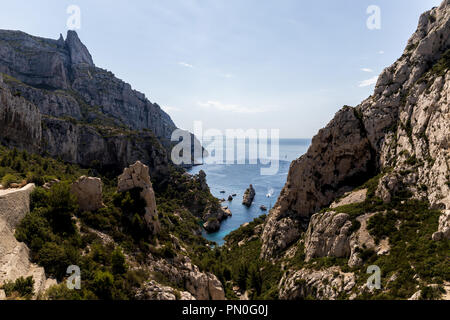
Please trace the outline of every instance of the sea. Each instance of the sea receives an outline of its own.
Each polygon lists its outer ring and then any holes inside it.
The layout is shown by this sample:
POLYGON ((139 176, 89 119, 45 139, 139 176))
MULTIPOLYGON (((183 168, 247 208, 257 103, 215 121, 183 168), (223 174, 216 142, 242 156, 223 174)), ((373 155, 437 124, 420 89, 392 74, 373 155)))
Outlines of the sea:
MULTIPOLYGON (((249 140, 234 141, 235 159, 234 163, 222 164, 220 160, 215 163, 207 163, 192 167, 188 172, 191 174, 197 174, 202 169, 206 174, 206 178, 212 194, 219 199, 225 199, 221 206, 228 206, 233 216, 222 222, 220 230, 214 233, 208 233, 204 231, 203 236, 207 239, 215 242, 221 246, 224 242, 224 237, 234 230, 238 229, 241 225, 251 221, 263 214, 267 214, 274 205, 280 193, 286 182, 290 164, 294 160, 298 158, 306 152, 311 143, 311 139, 280 139, 278 143, 278 155, 269 153, 270 160, 278 162, 278 170, 269 173, 271 175, 262 174, 262 168, 268 168, 271 166, 263 159, 256 160, 249 156, 250 144, 249 140), (256 193, 252 206, 248 208, 242 204, 243 194, 250 184, 252 184, 256 193), (240 158, 237 154, 240 147, 246 147, 246 154, 240 158), (236 194, 233 201, 228 201, 228 196, 236 194), (267 211, 261 209, 262 204, 266 207, 267 211)), ((224 154, 230 152, 229 143, 224 143, 224 154)), ((271 146, 270 140, 266 149, 270 150, 271 146)))

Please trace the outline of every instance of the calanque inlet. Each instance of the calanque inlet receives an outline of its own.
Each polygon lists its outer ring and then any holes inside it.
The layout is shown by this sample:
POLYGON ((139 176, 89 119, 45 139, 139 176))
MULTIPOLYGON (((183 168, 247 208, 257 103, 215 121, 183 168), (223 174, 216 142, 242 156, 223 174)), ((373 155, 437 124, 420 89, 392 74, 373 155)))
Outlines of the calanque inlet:
POLYGON ((423 14, 401 57, 380 74, 372 95, 358 105, 342 107, 328 124, 315 135, 307 152, 291 163, 286 182, 272 208, 254 203, 255 191, 252 185, 240 195, 222 195, 247 207, 258 206, 262 215, 228 234, 222 247, 204 238, 203 233, 219 231, 222 223, 234 215, 224 202, 213 196, 204 171, 192 175, 171 160, 172 133, 178 127, 163 109, 109 71, 97 67, 89 51, 74 30, 56 40, 33 36, 20 31, 0 30, 0 300, 30 299, 47 300, 109 299, 118 300, 254 300, 419 299, 450 300, 450 0, 444 0, 440 5, 423 14), (69 266, 77 266, 81 272, 81 286, 75 290, 67 286, 69 266), (367 287, 370 266, 377 266, 382 272, 380 287, 367 287))

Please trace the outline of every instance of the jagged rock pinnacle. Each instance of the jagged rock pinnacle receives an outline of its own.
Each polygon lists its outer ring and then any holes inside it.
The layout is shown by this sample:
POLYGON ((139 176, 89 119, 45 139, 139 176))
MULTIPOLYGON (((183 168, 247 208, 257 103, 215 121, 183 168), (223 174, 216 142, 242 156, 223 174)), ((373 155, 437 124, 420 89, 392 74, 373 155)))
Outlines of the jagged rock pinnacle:
POLYGON ((77 31, 69 30, 67 33, 67 37, 65 43, 69 52, 71 57, 71 61, 73 65, 82 64, 86 64, 90 66, 94 66, 93 60, 87 48, 80 40, 76 32, 77 31))

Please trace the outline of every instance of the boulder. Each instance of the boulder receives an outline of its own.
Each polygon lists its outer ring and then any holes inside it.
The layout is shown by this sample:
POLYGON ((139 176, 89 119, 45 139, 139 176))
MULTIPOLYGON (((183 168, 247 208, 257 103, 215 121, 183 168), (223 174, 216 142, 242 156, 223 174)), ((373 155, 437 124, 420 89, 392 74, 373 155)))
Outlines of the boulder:
POLYGON ((78 201, 79 208, 84 211, 94 211, 98 210, 104 206, 102 199, 102 182, 100 178, 82 176, 74 183, 71 188, 71 192, 75 195, 78 201))
POLYGON ((182 255, 176 257, 169 262, 163 259, 159 259, 152 262, 150 266, 151 271, 162 274, 173 284, 180 288, 185 288, 196 300, 225 300, 225 293, 222 284, 216 276, 211 273, 201 272, 198 267, 192 263, 189 257, 182 255))
POLYGON ((318 257, 332 256, 337 257, 348 257, 350 254, 350 245, 349 241, 350 231, 352 224, 349 220, 349 215, 342 213, 328 212, 323 214, 319 213, 312 216, 305 238, 305 261, 309 261, 313 258, 318 257))

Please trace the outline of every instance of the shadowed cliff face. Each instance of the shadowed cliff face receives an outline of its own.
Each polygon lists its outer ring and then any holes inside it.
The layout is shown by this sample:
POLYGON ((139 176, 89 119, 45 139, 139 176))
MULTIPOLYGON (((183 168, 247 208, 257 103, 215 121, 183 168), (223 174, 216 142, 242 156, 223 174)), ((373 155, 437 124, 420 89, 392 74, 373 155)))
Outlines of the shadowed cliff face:
POLYGON ((36 106, 10 91, 8 87, 3 84, 3 77, 0 76, 0 142, 31 151, 36 153, 40 148, 40 141, 42 133, 41 128, 41 115, 36 106))
POLYGON ((445 0, 439 7, 425 13, 421 16, 417 30, 410 40, 401 58, 383 71, 378 80, 374 94, 355 108, 345 107, 337 113, 334 119, 314 137, 311 147, 305 155, 292 163, 286 184, 274 208, 269 215, 262 238, 263 243, 261 257, 270 259, 275 257, 284 249, 299 238, 312 214, 329 205, 336 198, 384 170, 389 172, 382 176, 376 194, 387 203, 396 192, 411 192, 416 199, 426 198, 434 207, 442 209, 450 208, 449 176, 450 152, 450 112, 449 108, 450 80, 450 0, 445 0))

